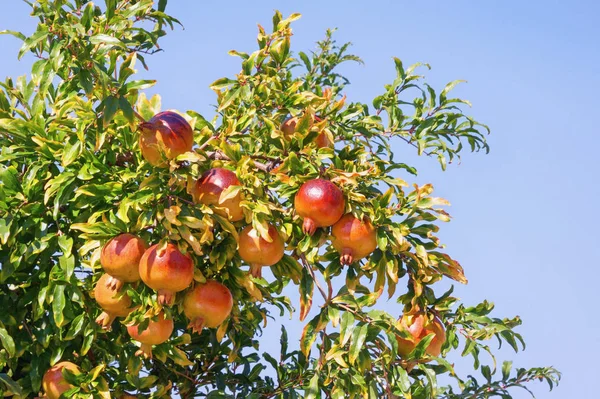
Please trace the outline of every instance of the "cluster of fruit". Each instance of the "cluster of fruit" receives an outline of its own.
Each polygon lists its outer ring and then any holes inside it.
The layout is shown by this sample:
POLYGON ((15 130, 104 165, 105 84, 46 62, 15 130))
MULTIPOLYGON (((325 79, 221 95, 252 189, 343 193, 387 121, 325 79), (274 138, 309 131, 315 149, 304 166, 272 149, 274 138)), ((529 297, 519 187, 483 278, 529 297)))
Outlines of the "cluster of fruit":
MULTIPOLYGON (((124 283, 137 283, 140 279, 149 287, 157 292, 159 304, 171 306, 175 299, 175 294, 188 288, 192 283, 194 275, 194 262, 189 256, 180 252, 177 246, 172 243, 149 245, 141 238, 126 232, 110 239, 101 250, 100 261, 105 273, 100 277, 94 290, 95 299, 104 312, 95 321, 108 330, 116 317, 125 317, 132 311, 131 300, 122 288, 124 283)), ((319 178, 305 182, 298 191, 294 200, 295 211, 303 220, 302 231, 312 236, 318 228, 331 228, 331 244, 340 255, 340 262, 346 266, 370 255, 377 247, 375 228, 367 218, 360 220, 351 213, 346 213, 346 204, 342 190, 329 180, 319 178)), ((166 167, 169 161, 193 148, 193 130, 187 121, 177 113, 166 111, 158 114, 148 121, 140 124, 139 143, 143 158, 155 167, 166 167)), ((193 331, 200 332, 204 327, 215 328, 226 320, 233 308, 233 298, 228 288, 214 279, 197 285, 183 297, 183 310, 193 331)), ((193 201, 213 207, 214 212, 234 222, 244 220, 244 214, 241 206, 242 196, 239 190, 233 197, 220 201, 221 194, 230 187, 241 184, 234 172, 223 168, 212 168, 204 173, 197 181, 192 194, 193 201)), ((262 267, 275 265, 284 256, 285 244, 275 225, 268 225, 269 240, 265 238, 249 224, 239 233, 238 250, 240 258, 250 266, 250 275, 261 278, 262 267)), ((445 341, 444 326, 438 318, 430 319, 423 312, 403 316, 400 321, 402 328, 409 332, 411 338, 405 339, 398 336, 399 352, 402 357, 410 353, 423 338, 431 333, 436 334, 426 352, 432 356, 438 356, 445 341)), ((127 332, 142 345, 136 355, 152 356, 152 346, 168 341, 174 329, 173 320, 168 319, 162 311, 154 320, 150 319, 146 328, 139 332, 138 325, 128 326, 127 332)), ((44 389, 50 399, 57 398, 71 386, 61 378, 62 368, 78 371, 77 365, 63 361, 50 369, 44 377, 44 389)), ((299 119, 290 117, 280 128, 286 138, 292 137, 299 119)), ((328 133, 323 130, 314 141, 318 147, 329 147, 333 145, 328 133)))

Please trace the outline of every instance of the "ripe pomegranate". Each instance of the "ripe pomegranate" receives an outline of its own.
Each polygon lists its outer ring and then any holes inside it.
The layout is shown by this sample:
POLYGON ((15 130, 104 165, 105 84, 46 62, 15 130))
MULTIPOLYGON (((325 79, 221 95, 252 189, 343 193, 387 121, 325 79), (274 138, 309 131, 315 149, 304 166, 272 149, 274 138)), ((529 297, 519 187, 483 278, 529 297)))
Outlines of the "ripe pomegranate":
POLYGON ((76 374, 81 372, 78 366, 71 362, 65 361, 56 364, 46 371, 42 380, 42 386, 46 396, 49 399, 57 399, 65 392, 74 387, 66 381, 62 373, 63 369, 67 369, 76 374))
POLYGON ((377 246, 375 229, 367 218, 363 222, 349 213, 341 217, 332 227, 332 245, 341 255, 340 260, 342 264, 348 265, 367 256, 375 250, 377 246))
POLYGON ((141 133, 139 137, 139 143, 144 159, 154 166, 159 167, 167 167, 167 161, 191 150, 194 143, 193 138, 193 130, 187 121, 180 115, 171 111, 165 111, 157 114, 148 121, 140 124, 141 133))
POLYGON ((103 274, 98 281, 94 290, 94 298, 103 310, 100 316, 96 319, 96 323, 102 326, 102 329, 109 330, 112 323, 116 317, 126 317, 130 312, 131 300, 127 294, 122 295, 118 292, 110 289, 107 284, 107 280, 112 277, 107 274, 103 274))
POLYGON ((332 225, 338 221, 344 213, 345 207, 345 201, 342 191, 334 184, 328 180, 320 179, 315 179, 306 182, 301 186, 295 198, 295 208, 297 213, 304 219, 303 226, 304 233, 312 236, 318 227, 327 227, 332 225))
POLYGON ((131 338, 141 343, 141 348, 134 354, 137 356, 142 355, 147 358, 152 358, 152 345, 158 345, 168 340, 173 332, 174 326, 173 320, 165 318, 164 312, 161 312, 156 318, 156 320, 149 319, 148 327, 144 330, 139 332, 138 325, 128 326, 127 330, 131 338))
POLYGON ((108 241, 102 249, 100 259, 101 264, 104 270, 109 276, 105 281, 108 288, 117 292, 123 286, 124 282, 137 282, 140 278, 138 268, 139 262, 142 255, 147 248, 146 242, 142 239, 129 233, 125 233, 117 236, 108 241))
POLYGON ((243 211, 240 205, 242 198, 240 191, 232 198, 228 199, 222 203, 219 203, 220 196, 223 191, 232 185, 241 185, 234 172, 223 168, 212 168, 203 174, 197 182, 193 194, 194 202, 217 206, 216 213, 222 216, 227 217, 233 222, 241 220, 245 217, 243 211))
POLYGON ((174 301, 176 292, 182 291, 190 285, 193 279, 194 273, 194 265, 192 259, 187 255, 181 253, 175 244, 168 243, 164 249, 158 250, 159 244, 153 245, 145 251, 139 263, 139 271, 142 281, 148 286, 158 292, 158 303, 165 305, 171 305, 174 301))
POLYGON ((441 353, 441 349, 446 339, 444 326, 440 319, 436 317, 431 320, 425 313, 420 312, 415 314, 406 314, 401 317, 400 322, 401 327, 412 335, 412 339, 405 339, 397 336, 398 346, 398 352, 402 357, 406 357, 418 344, 423 338, 434 332, 434 337, 427 348, 426 353, 431 356, 438 357, 441 353))
POLYGON ((269 225, 268 234, 272 241, 271 243, 262 238, 258 232, 249 225, 243 229, 239 236, 239 247, 238 251, 241 258, 250 265, 250 274, 255 277, 259 278, 263 275, 261 270, 263 266, 271 266, 278 262, 284 255, 284 243, 275 226, 269 225))
POLYGON ((186 294, 183 304, 184 313, 190 321, 189 327, 195 332, 200 332, 203 327, 214 328, 219 326, 229 315, 233 306, 233 299, 230 291, 225 285, 213 280, 209 280, 204 284, 199 284, 191 291, 186 294))

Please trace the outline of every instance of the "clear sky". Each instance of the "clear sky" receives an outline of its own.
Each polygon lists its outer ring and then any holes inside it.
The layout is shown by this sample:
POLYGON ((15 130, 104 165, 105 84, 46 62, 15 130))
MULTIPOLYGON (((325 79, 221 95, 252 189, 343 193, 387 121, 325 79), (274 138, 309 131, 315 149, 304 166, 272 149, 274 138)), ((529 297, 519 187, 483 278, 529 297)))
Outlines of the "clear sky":
MULTIPOLYGON (((349 100, 370 103, 394 77, 393 56, 401 58, 406 64, 424 60, 432 65, 428 81, 436 88, 456 78, 470 81, 455 92, 473 102, 472 114, 492 128, 490 155, 465 154, 461 165, 454 165, 442 174, 435 160, 417 159, 409 148, 396 149, 421 172, 414 182, 435 184, 437 194, 450 200, 453 222, 442 226, 441 236, 451 254, 461 262, 471 283, 455 291, 467 304, 475 304, 486 298, 496 303, 496 317, 520 315, 524 321, 521 331, 529 347, 518 355, 502 350, 504 358, 514 360, 514 366, 554 365, 564 373, 561 386, 551 394, 540 383, 533 386, 538 398, 594 398, 592 391, 599 373, 600 324, 595 307, 599 298, 600 258, 599 233, 599 165, 600 128, 594 120, 600 88, 599 2, 538 0, 424 2, 388 1, 277 1, 179 2, 171 1, 168 11, 180 19, 186 27, 170 33, 160 44, 166 51, 150 59, 151 72, 144 75, 160 80, 153 92, 161 92, 165 108, 194 109, 212 118, 215 96, 207 86, 218 78, 239 72, 239 59, 228 56, 227 50, 254 51, 257 22, 269 28, 273 9, 279 8, 283 13, 300 12, 304 17, 295 23, 292 50, 310 50, 328 27, 338 27, 337 40, 354 42, 353 51, 365 60, 366 66, 353 65, 343 68, 353 84, 346 89, 349 100)), ((4 1, 0 15, 0 27, 31 33, 36 22, 27 16, 28 6, 16 0, 4 1)), ((18 40, 0 36, 0 79, 28 72, 26 62, 17 63, 18 40)), ((279 326, 271 324, 260 349, 278 351, 279 326)), ((296 318, 287 322, 291 339, 297 339, 300 328, 296 318)), ((452 357, 465 375, 469 364, 452 357)), ((383 305, 390 312, 400 311, 392 302, 383 305)))

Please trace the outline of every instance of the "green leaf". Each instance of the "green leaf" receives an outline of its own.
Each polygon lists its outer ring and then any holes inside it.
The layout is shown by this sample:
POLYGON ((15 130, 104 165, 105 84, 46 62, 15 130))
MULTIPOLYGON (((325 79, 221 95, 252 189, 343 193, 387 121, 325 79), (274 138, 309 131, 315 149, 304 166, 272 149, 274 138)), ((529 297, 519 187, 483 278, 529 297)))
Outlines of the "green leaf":
POLYGON ((18 38, 24 41, 26 38, 26 36, 20 32, 9 30, 1 30, 0 33, 0 35, 8 34, 18 38))
POLYGON ((363 345, 365 341, 368 330, 368 324, 364 324, 355 329, 352 335, 352 341, 350 346, 349 355, 349 360, 350 364, 354 364, 355 361, 358 356, 362 348, 363 350, 363 345))
POLYGON ((114 96, 110 95, 103 101, 101 105, 103 108, 103 117, 102 119, 104 127, 108 126, 112 121, 118 109, 118 98, 114 96))
POLYGON ((82 68, 81 67, 78 74, 79 80, 79 82, 81 87, 87 95, 89 95, 93 94, 93 78, 89 70, 82 68))
POLYGON ((89 37, 89 42, 93 44, 106 45, 117 46, 124 49, 127 49, 127 47, 122 41, 115 37, 109 35, 103 34, 100 34, 89 37))
POLYGON ((131 124, 135 123, 136 118, 132 106, 126 97, 122 96, 120 96, 118 100, 119 104, 119 108, 122 110, 123 114, 129 123, 131 124))
POLYGON ((240 95, 241 91, 239 86, 234 86, 226 93, 219 104, 219 106, 217 110, 217 112, 221 112, 231 105, 240 95))
MULTIPOLYGON (((22 396, 23 394, 22 390, 19 384, 14 381, 11 377, 4 373, 0 373, 0 381, 5 387, 5 393, 9 396, 13 395, 22 396)), ((0 392, 2 391, 1 389, 0 392)))
POLYGON ((311 378, 308 386, 305 390, 305 394, 304 398, 307 399, 314 399, 318 398, 320 393, 319 380, 319 373, 315 373, 311 378))
MULTIPOLYGON (((308 314, 311 308, 313 300, 312 300, 314 288, 314 281, 311 275, 307 269, 303 268, 302 276, 301 281, 299 286, 300 300, 300 321, 304 320, 308 314)), ((307 267, 311 267, 309 264, 307 267)))
POLYGON ((64 326, 66 324, 66 320, 63 312, 66 304, 65 293, 65 285, 61 284, 57 284, 53 292, 53 296, 52 307, 54 320, 57 326, 60 327, 64 326))
POLYGON ((48 34, 47 28, 42 25, 38 26, 38 30, 31 36, 26 38, 18 54, 18 59, 21 59, 25 53, 47 38, 48 34))
POLYGON ((340 331, 340 346, 345 346, 351 337, 355 327, 355 319, 352 313, 348 312, 344 312, 341 318, 340 331))
POLYGON ((81 149, 81 141, 77 141, 73 144, 67 143, 64 148, 62 157, 61 162, 63 167, 66 167, 75 161, 79 157, 81 149))
POLYGON ((14 357, 16 353, 15 344, 13 339, 9 334, 7 330, 1 325, 0 326, 0 342, 2 342, 2 345, 9 355, 10 357, 14 357))

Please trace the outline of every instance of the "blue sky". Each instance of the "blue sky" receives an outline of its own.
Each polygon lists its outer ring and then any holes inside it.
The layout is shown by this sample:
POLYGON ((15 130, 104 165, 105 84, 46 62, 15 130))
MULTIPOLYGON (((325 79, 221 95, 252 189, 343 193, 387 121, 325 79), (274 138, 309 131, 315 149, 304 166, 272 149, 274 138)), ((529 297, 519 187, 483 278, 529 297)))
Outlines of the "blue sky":
MULTIPOLYGON (((588 1, 460 1, 446 2, 401 2, 298 1, 216 2, 212 5, 171 1, 169 12, 182 20, 186 29, 173 31, 160 43, 166 51, 150 59, 151 72, 144 75, 160 80, 153 92, 161 92, 165 108, 193 109, 212 117, 215 97, 207 86, 218 77, 231 76, 239 71, 239 60, 227 55, 228 50, 254 51, 257 22, 269 28, 273 9, 280 9, 283 13, 300 12, 304 17, 295 23, 292 50, 310 50, 328 27, 338 27, 338 42, 353 41, 353 51, 364 59, 366 66, 350 65, 343 69, 353 84, 346 89, 349 99, 368 103, 394 78, 393 55, 407 63, 428 62, 434 68, 427 73, 429 83, 438 88, 452 79, 465 79, 470 82, 456 89, 456 94, 473 102, 472 114, 492 127, 490 155, 465 155, 461 163, 442 173, 434 160, 416 158, 410 148, 398 148, 396 153, 420 169, 415 183, 433 182, 437 194, 450 200, 453 222, 442 226, 441 236, 451 254, 461 262, 471 283, 455 291, 467 304, 475 304, 486 298, 496 303, 496 317, 520 315, 525 322, 520 329, 529 347, 517 355, 502 351, 504 358, 514 360, 515 366, 553 365, 563 372, 562 385, 551 394, 540 383, 533 386, 538 398, 592 398, 592 383, 600 371, 596 358, 600 356, 600 323, 593 304, 597 303, 600 260, 598 240, 600 181, 597 160, 600 132, 594 118, 600 86, 599 3, 588 1)), ((35 21, 27 16, 26 4, 13 0, 4 4, 0 19, 0 28, 32 32, 35 21)), ((26 73, 26 63, 16 62, 17 40, 0 36, 0 78, 26 73)), ((271 324, 264 340, 264 350, 279 350, 269 342, 278 342, 279 326, 271 324)), ((296 319, 286 322, 292 339, 298 335, 299 325, 296 319)), ((469 372, 468 363, 452 357, 465 374, 469 372)), ((383 305, 389 311, 400 311, 392 302, 383 305)))

